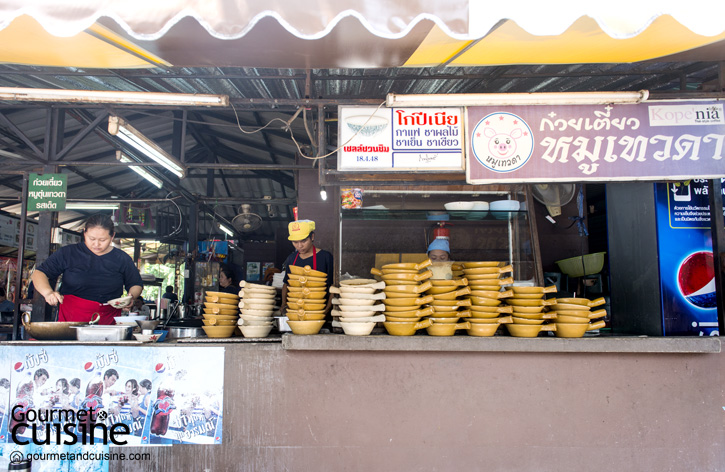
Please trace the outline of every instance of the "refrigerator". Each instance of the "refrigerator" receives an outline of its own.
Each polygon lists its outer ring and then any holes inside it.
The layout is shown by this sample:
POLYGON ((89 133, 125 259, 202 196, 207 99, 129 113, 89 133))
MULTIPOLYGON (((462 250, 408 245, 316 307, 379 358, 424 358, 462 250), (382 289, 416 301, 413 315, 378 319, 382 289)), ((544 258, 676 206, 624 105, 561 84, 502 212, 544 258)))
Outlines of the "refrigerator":
POLYGON ((655 183, 657 242, 663 328, 664 336, 692 335, 701 336, 719 336, 716 301, 716 289, 710 223, 710 211, 707 179, 695 179, 682 182, 655 183))

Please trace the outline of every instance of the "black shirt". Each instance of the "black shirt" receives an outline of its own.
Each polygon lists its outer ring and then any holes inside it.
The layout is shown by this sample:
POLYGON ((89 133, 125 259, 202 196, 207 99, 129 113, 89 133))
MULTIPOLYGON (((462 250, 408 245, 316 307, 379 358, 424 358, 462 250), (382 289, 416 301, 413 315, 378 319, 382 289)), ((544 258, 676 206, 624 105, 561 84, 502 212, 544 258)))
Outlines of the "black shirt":
POLYGON ((314 255, 307 258, 298 257, 298 252, 296 251, 289 255, 283 266, 285 269, 285 275, 283 283, 288 285, 288 281, 290 272, 287 268, 292 265, 299 266, 309 266, 314 270, 320 271, 327 274, 327 285, 328 289, 332 285, 333 277, 334 263, 332 254, 325 250, 321 250, 316 254, 317 264, 314 268, 314 255))
POLYGON ((37 269, 42 272, 50 279, 63 275, 60 291, 62 295, 73 295, 84 299, 103 303, 121 296, 124 288, 128 291, 133 285, 144 286, 139 272, 129 255, 117 248, 113 248, 109 253, 99 256, 91 252, 83 242, 62 247, 41 264, 37 269))

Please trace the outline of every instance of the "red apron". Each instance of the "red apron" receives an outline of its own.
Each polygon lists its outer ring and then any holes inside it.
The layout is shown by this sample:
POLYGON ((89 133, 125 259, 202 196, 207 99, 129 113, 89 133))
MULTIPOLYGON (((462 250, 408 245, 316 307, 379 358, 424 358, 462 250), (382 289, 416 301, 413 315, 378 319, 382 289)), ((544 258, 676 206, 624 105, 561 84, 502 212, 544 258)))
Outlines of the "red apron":
POLYGON ((72 295, 63 295, 63 302, 59 306, 59 312, 58 321, 65 322, 87 322, 91 321, 93 314, 97 313, 101 316, 98 324, 105 325, 111 325, 115 324, 114 317, 121 316, 121 310, 114 308, 109 305, 103 305, 99 302, 88 300, 72 295))
MULTIPOLYGON (((312 248, 313 252, 313 265, 312 269, 317 271, 316 256, 317 252, 315 247, 313 244, 312 248)), ((294 259, 292 265, 296 265, 296 262, 299 256, 299 252, 298 251, 294 259)))

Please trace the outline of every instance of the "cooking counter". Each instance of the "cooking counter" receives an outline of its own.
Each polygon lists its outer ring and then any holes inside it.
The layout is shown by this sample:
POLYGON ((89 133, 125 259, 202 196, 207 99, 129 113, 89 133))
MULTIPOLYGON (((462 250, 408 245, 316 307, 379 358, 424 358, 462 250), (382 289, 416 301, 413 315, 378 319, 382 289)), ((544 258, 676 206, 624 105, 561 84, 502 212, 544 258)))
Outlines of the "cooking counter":
POLYGON ((305 336, 285 334, 272 336, 265 338, 185 338, 159 343, 143 343, 136 341, 110 342, 44 341, 7 341, 0 344, 17 345, 112 345, 135 346, 182 346, 212 344, 270 344, 281 343, 282 350, 295 351, 413 351, 456 352, 530 352, 553 353, 688 353, 692 354, 721 353, 721 341, 719 337, 657 337, 635 336, 589 336, 582 338, 559 338, 553 337, 519 338, 506 336, 480 337, 463 336, 439 337, 425 335, 403 336, 378 335, 364 336, 349 336, 341 334, 324 334, 305 336))

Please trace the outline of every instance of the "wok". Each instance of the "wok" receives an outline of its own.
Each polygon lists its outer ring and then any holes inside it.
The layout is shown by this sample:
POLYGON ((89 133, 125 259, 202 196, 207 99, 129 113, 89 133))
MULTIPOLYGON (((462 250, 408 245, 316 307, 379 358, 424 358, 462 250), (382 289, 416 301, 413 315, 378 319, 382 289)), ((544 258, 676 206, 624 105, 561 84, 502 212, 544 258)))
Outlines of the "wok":
POLYGON ((25 311, 22 315, 22 323, 26 332, 31 337, 40 340, 76 340, 76 331, 72 326, 87 326, 88 322, 30 322, 30 313, 25 311))

